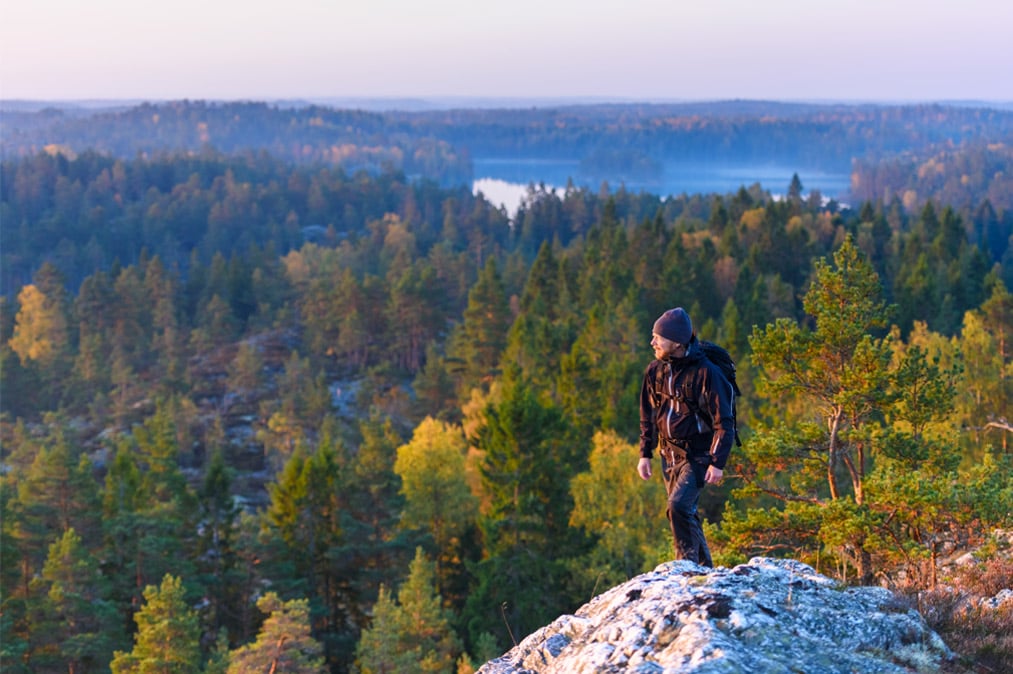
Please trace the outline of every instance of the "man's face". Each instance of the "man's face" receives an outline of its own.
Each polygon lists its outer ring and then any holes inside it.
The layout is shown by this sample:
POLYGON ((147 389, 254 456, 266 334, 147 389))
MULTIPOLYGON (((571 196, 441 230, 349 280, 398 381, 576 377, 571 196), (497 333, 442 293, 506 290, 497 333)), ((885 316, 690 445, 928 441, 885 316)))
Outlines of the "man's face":
POLYGON ((685 356, 686 348, 684 345, 674 342, 656 333, 653 333, 651 343, 656 358, 661 359, 665 357, 673 357, 680 358, 685 356))

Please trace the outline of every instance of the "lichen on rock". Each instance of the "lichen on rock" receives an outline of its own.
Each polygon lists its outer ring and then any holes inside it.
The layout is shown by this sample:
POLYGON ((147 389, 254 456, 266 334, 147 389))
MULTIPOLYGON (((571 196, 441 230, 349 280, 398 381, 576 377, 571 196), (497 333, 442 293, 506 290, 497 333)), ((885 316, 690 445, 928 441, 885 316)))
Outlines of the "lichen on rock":
POLYGON ((905 607, 886 589, 874 587, 845 588, 798 561, 757 558, 733 568, 708 569, 686 561, 669 562, 593 598, 572 615, 565 615, 530 635, 509 652, 479 668, 479 674, 666 674, 685 673, 708 674, 750 672, 824 674, 931 672, 954 656, 916 611, 905 607))

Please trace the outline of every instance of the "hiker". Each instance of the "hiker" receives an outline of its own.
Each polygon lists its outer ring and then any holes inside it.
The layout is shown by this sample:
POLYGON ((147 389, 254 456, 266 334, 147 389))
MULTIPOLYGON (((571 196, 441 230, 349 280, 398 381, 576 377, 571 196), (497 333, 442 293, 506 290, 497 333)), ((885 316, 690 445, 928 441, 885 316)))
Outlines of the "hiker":
POLYGON ((707 567, 713 566, 698 512, 698 500, 704 484, 719 484, 735 435, 733 387, 719 367, 706 357, 699 341, 693 331, 690 317, 682 307, 664 312, 654 323, 651 344, 656 358, 645 369, 640 398, 640 456, 637 471, 645 481, 652 476, 651 458, 658 445, 668 500, 667 514, 670 524, 676 558, 692 561, 707 567))

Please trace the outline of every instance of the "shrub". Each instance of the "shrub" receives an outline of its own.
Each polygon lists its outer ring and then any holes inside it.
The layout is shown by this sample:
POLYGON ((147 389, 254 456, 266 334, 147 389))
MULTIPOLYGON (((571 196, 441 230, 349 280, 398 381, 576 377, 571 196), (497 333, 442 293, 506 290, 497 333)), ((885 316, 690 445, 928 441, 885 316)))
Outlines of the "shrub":
POLYGON ((1013 587, 1013 559, 994 558, 958 567, 945 585, 917 596, 918 607, 927 622, 960 657, 960 662, 974 672, 1013 672, 1013 600, 1009 599, 997 605, 989 603, 1000 591, 1013 587))

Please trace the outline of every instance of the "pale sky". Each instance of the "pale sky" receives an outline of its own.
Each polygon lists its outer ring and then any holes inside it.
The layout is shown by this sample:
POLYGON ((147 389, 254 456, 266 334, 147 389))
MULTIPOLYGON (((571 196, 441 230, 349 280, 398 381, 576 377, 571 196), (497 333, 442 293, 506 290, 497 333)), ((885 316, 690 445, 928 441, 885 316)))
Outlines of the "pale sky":
POLYGON ((257 99, 353 97, 569 97, 663 100, 746 99, 884 101, 965 100, 1013 101, 1013 0, 503 0, 278 0, 0 0, 0 99, 257 99))

